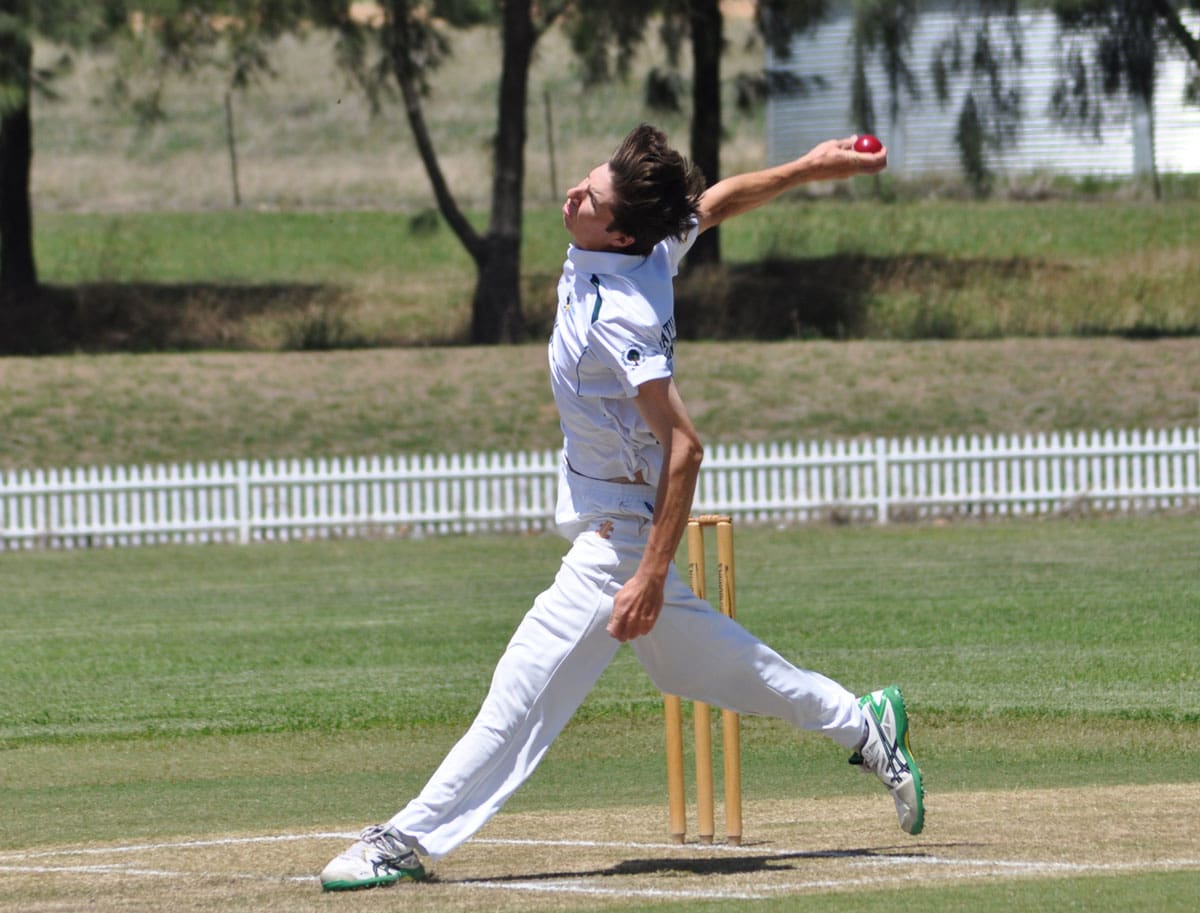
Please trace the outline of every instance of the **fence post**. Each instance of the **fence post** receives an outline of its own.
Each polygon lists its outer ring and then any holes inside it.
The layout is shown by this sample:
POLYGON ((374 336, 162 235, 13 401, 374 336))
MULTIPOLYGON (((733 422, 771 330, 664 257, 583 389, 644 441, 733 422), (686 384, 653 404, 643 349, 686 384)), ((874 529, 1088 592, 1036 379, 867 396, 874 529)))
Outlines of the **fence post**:
POLYGON ((1193 456, 1187 471, 1189 479, 1189 487, 1191 493, 1200 497, 1200 428, 1192 428, 1187 430, 1187 435, 1195 445, 1193 456))
POLYGON ((877 438, 875 442, 875 474, 877 523, 882 526, 888 523, 889 506, 888 491, 888 440, 883 438, 877 438))
POLYGON ((238 540, 240 544, 249 544, 251 540, 251 507, 249 477, 249 463, 246 459, 237 460, 236 468, 237 511, 238 523, 238 540))

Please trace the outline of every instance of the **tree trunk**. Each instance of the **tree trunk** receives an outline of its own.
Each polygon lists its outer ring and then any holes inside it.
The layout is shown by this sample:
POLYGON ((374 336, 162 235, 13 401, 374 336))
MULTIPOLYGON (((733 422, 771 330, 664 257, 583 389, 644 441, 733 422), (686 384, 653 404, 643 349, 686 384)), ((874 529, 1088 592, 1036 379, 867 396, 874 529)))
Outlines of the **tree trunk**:
POLYGON ((503 4, 502 46, 503 52, 499 96, 498 127, 495 139, 491 218, 486 235, 480 236, 457 206, 442 172, 424 118, 421 97, 412 60, 406 17, 413 14, 407 3, 390 3, 391 21, 388 43, 394 72, 400 86, 410 127, 441 213, 475 262, 477 273, 472 305, 470 343, 483 344, 523 341, 525 330, 520 298, 520 255, 523 210, 524 148, 526 137, 526 106, 531 53, 538 36, 531 14, 531 0, 510 0, 503 4))
POLYGON ((520 297, 520 255, 523 209, 524 153, 527 131, 528 78, 532 52, 537 36, 532 19, 531 0, 508 0, 503 5, 502 43, 503 51, 498 106, 498 128, 495 141, 491 215, 482 261, 477 261, 479 268, 472 309, 471 342, 477 344, 524 341, 525 329, 520 297))
POLYGON ((522 341, 526 336, 520 304, 520 237, 506 237, 490 233, 483 241, 483 254, 477 261, 477 282, 472 301, 471 343, 476 344, 493 344, 522 341))
POLYGON ((22 303, 36 291, 38 281, 33 249, 32 210, 29 190, 32 158, 32 132, 30 112, 30 99, 32 64, 32 46, 22 35, 9 33, 0 36, 0 63, 18 77, 23 98, 17 107, 5 111, 0 119, 0 305, 7 303, 22 303))
MULTIPOLYGON (((723 44, 723 23, 719 0, 692 0, 689 13, 693 63, 693 107, 691 123, 691 150, 693 161, 701 169, 710 187, 720 179, 721 105, 720 81, 723 44)), ((689 254, 687 262, 692 266, 708 263, 716 263, 720 261, 719 229, 711 229, 700 236, 689 254)))

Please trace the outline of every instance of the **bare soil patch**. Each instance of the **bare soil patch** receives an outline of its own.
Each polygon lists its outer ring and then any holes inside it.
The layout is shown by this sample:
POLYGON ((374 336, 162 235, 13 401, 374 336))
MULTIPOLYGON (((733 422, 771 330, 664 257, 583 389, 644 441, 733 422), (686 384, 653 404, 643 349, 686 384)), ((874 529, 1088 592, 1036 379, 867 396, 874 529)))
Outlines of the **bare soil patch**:
MULTIPOLYGON (((897 832, 886 797, 847 797, 816 801, 746 803, 746 842, 740 847, 671 846, 664 838, 665 808, 499 815, 476 839, 433 867, 434 881, 354 894, 355 911, 403 908, 412 911, 482 910, 575 910, 653 904, 660 901, 724 901, 736 905, 805 893, 874 891, 920 883, 923 887, 981 879, 1052 878, 1200 869, 1200 784, 934 794, 928 798, 926 831, 914 839, 897 832)), ((353 834, 334 829, 306 834, 207 835, 143 845, 49 846, 0 853, 0 913, 87 909, 102 913, 130 910, 265 911, 319 911, 345 907, 346 897, 321 894, 315 875, 353 834)))

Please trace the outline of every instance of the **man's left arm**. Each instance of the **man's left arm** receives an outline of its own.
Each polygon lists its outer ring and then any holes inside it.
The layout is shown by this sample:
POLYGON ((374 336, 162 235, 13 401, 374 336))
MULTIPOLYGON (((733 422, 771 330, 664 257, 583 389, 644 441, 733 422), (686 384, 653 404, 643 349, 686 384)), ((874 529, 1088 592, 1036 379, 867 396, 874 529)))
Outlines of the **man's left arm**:
POLYGON ((672 378, 668 377, 647 381, 639 386, 635 402, 641 415, 664 449, 663 465, 659 480, 654 514, 644 553, 637 572, 617 593, 607 630, 614 637, 623 642, 648 633, 656 622, 663 604, 665 584, 668 572, 686 528, 703 454, 701 443, 672 378))

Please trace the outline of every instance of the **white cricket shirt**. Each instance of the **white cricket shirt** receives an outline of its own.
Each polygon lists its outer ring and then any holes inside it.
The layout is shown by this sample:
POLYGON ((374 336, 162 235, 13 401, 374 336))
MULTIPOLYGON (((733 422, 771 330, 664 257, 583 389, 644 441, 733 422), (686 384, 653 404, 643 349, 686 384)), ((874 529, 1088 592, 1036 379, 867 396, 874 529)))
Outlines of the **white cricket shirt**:
POLYGON ((673 281, 681 260, 694 242, 698 232, 694 225, 683 241, 669 238, 659 243, 647 256, 591 251, 569 246, 558 288, 558 309, 549 348, 551 387, 560 416, 567 462, 574 472, 595 479, 632 478, 640 471, 648 484, 657 485, 661 469, 663 449, 641 417, 633 400, 641 383, 674 375, 673 353, 676 334, 673 281))

